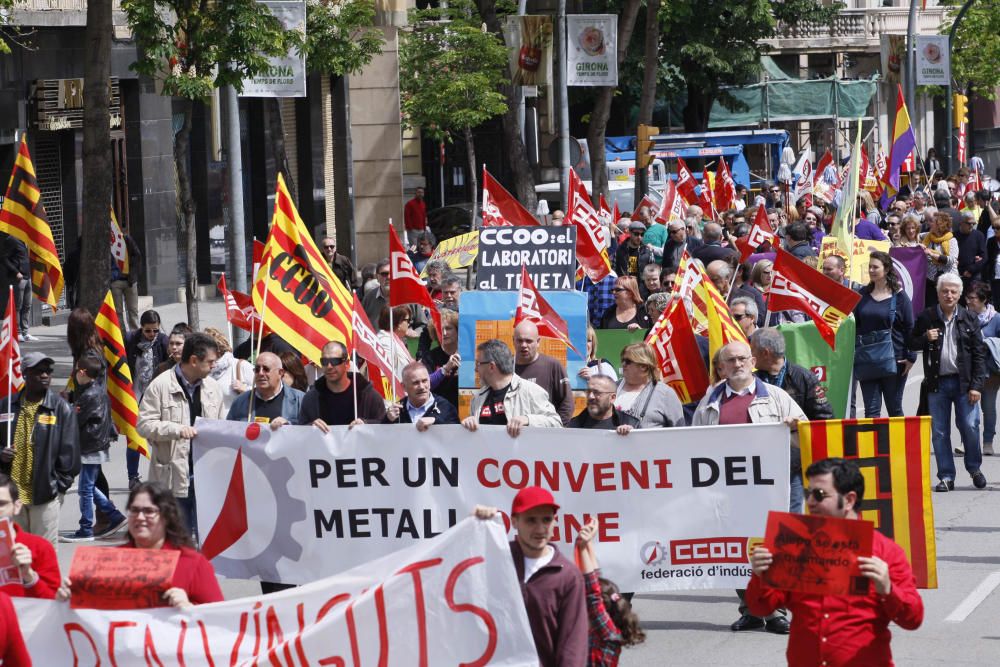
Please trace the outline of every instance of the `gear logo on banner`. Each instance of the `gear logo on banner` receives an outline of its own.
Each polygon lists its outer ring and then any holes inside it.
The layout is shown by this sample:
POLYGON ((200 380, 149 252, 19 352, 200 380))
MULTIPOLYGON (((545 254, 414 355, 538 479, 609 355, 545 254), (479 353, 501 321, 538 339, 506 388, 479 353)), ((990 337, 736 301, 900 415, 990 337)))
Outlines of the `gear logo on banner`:
POLYGON ((666 549, 660 541, 650 541, 643 545, 640 550, 640 555, 643 565, 648 566, 655 566, 665 561, 667 554, 666 549))

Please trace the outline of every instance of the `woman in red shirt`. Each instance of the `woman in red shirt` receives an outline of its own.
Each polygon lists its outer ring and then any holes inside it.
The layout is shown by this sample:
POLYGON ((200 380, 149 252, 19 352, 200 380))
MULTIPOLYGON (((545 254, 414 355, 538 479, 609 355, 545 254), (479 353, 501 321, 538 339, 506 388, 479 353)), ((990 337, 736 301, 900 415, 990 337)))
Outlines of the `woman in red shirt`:
MULTIPOLYGON (((171 492, 156 482, 142 482, 130 492, 127 506, 128 528, 128 542, 120 548, 167 549, 179 550, 180 554, 174 574, 171 587, 162 596, 169 606, 184 608, 194 605, 222 601, 223 596, 215 576, 214 569, 208 560, 195 549, 182 521, 179 505, 171 492)), ((68 600, 71 594, 71 581, 66 577, 56 596, 60 600, 68 600)))

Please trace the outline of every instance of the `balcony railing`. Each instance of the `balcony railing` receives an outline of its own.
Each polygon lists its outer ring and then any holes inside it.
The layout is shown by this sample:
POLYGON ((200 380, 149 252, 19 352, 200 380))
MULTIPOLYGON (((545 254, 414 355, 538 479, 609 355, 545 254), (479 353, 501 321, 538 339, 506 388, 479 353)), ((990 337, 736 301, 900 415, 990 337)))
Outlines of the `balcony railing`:
MULTIPOLYGON (((843 9, 830 23, 805 22, 779 26, 777 38, 767 42, 777 50, 816 50, 834 47, 848 47, 878 50, 882 34, 905 34, 907 30, 908 8, 871 8, 867 9, 843 9)), ((937 34, 946 18, 946 7, 931 7, 918 13, 917 32, 921 34, 937 34)))
MULTIPOLYGON (((86 25, 87 0, 18 0, 11 11, 10 23, 16 25, 62 27, 78 27, 86 25)), ((121 7, 121 0, 112 0, 112 15, 116 29, 125 24, 124 17, 121 7)))

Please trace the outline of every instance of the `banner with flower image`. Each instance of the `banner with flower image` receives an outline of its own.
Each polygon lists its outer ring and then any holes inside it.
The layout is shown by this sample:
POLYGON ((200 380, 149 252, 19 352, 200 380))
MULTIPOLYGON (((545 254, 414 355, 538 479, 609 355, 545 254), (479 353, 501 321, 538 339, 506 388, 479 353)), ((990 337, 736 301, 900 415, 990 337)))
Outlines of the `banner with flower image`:
POLYGON ((618 86, 617 49, 617 15, 586 14, 586 15, 567 15, 567 86, 618 86))

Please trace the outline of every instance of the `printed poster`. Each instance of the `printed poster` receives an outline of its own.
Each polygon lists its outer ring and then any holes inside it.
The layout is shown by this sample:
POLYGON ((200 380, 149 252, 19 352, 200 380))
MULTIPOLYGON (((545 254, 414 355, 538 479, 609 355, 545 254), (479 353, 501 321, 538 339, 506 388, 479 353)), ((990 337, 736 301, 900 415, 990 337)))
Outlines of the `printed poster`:
POLYGON ((567 15, 567 86, 618 86, 617 53, 617 15, 584 14, 586 15, 567 15))

